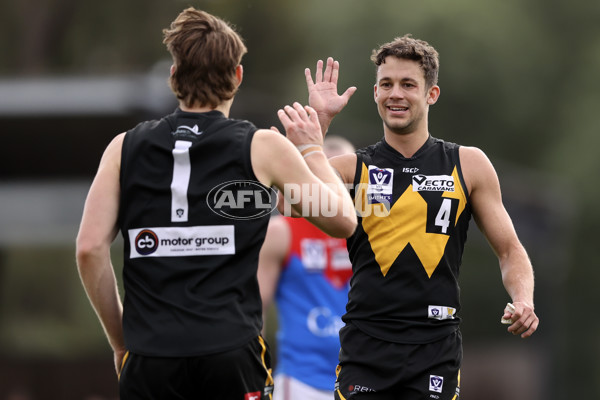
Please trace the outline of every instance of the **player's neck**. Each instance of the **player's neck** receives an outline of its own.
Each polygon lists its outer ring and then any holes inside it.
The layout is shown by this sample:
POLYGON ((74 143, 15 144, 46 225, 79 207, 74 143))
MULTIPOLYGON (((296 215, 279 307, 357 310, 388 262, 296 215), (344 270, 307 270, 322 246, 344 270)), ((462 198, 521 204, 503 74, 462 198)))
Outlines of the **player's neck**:
POLYGON ((180 102, 179 106, 182 111, 196 113, 203 113, 213 111, 219 111, 225 115, 225 117, 229 117, 229 115, 233 98, 220 104, 215 107, 207 106, 193 106, 189 107, 180 102))
POLYGON ((420 130, 409 133, 400 134, 385 130, 384 134, 385 140, 389 145, 405 157, 410 159, 425 143, 429 137, 429 133, 427 129, 423 130, 420 130))

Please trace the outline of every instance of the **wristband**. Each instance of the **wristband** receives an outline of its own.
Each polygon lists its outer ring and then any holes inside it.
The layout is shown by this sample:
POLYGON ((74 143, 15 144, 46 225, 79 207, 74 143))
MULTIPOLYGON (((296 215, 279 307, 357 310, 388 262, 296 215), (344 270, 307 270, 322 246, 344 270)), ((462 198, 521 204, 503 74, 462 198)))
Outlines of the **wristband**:
POLYGON ((306 145, 302 145, 296 146, 300 152, 303 157, 304 158, 305 158, 314 153, 318 152, 322 152, 322 147, 321 145, 313 144, 304 144, 306 145))

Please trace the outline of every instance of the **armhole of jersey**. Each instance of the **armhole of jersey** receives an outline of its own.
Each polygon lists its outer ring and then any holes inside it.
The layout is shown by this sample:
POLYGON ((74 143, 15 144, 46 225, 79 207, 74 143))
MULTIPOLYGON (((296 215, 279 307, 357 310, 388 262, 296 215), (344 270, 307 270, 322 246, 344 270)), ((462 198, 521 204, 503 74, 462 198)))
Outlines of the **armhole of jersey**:
POLYGON ((248 131, 243 142, 242 151, 242 159, 243 167, 245 171, 248 175, 249 179, 259 182, 254 172, 252 167, 251 156, 251 146, 254 135, 257 130, 255 127, 251 127, 248 131))
POLYGON ((362 169, 364 154, 355 153, 357 158, 356 161, 355 171, 352 186, 349 191, 352 198, 353 199, 355 198, 356 192, 356 188, 360 181, 362 173, 362 169))
POLYGON ((460 157, 460 148, 461 146, 457 144, 453 152, 455 154, 457 171, 460 181, 461 184, 464 190, 467 201, 468 204, 469 202, 470 193, 465 181, 460 157))
POLYGON ((131 130, 125 133, 122 143, 121 154, 120 158, 119 181, 119 210, 117 218, 117 226, 122 226, 122 212, 123 208, 122 205, 124 201, 123 181, 125 175, 124 171, 128 166, 126 162, 130 139, 131 139, 131 130))

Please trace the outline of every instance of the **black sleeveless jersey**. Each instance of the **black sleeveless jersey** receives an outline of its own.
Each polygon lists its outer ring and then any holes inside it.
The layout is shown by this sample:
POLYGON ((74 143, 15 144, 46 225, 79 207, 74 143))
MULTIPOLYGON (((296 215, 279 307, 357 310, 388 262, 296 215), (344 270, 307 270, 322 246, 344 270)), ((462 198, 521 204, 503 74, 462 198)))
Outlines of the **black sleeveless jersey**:
POLYGON ((256 127, 249 122, 229 119, 219 112, 193 113, 179 110, 157 121, 144 122, 126 133, 122 148, 120 184, 121 191, 119 224, 124 240, 124 265, 123 274, 125 291, 123 325, 126 348, 135 353, 151 356, 196 356, 232 349, 243 345, 259 335, 262 325, 261 303, 257 278, 258 254, 266 233, 268 213, 257 219, 251 205, 245 204, 245 215, 219 212, 218 202, 230 204, 236 201, 235 186, 239 184, 257 192, 270 190, 258 183, 251 166, 250 147, 256 127))
POLYGON ((347 243, 353 268, 347 311, 343 318, 371 336, 388 341, 402 343, 425 343, 435 341, 458 329, 460 304, 459 297, 458 274, 471 213, 468 195, 460 167, 458 145, 430 137, 424 145, 410 158, 404 157, 383 140, 373 145, 357 151, 357 166, 353 188, 356 208, 360 215, 358 228, 347 243))

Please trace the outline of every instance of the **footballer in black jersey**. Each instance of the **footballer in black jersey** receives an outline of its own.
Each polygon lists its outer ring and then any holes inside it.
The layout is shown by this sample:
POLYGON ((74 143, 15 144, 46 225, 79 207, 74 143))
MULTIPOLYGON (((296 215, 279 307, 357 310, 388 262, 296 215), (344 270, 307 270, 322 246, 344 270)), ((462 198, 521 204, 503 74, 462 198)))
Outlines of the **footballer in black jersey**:
MULTIPOLYGON (((334 397, 339 400, 353 399, 404 400, 422 399, 455 400, 460 397, 460 367, 462 359, 462 345, 460 331, 460 304, 458 279, 469 220, 473 218, 498 257, 504 286, 515 308, 502 310, 502 318, 509 321, 508 332, 526 338, 534 333, 540 322, 534 311, 534 281, 532 265, 503 205, 498 178, 492 164, 482 151, 473 147, 461 146, 432 137, 428 128, 428 111, 439 99, 440 89, 437 83, 439 65, 438 52, 425 41, 405 35, 374 49, 371 59, 377 68, 373 95, 383 126, 383 139, 351 155, 342 155, 329 160, 344 182, 351 187, 360 224, 347 243, 353 269, 347 311, 343 318, 346 324, 340 331, 341 346, 334 397)), ((318 113, 324 135, 335 117, 347 104, 347 93, 337 95, 339 63, 330 58, 325 63, 318 61, 314 81, 309 69, 305 71, 310 103, 318 113)))

